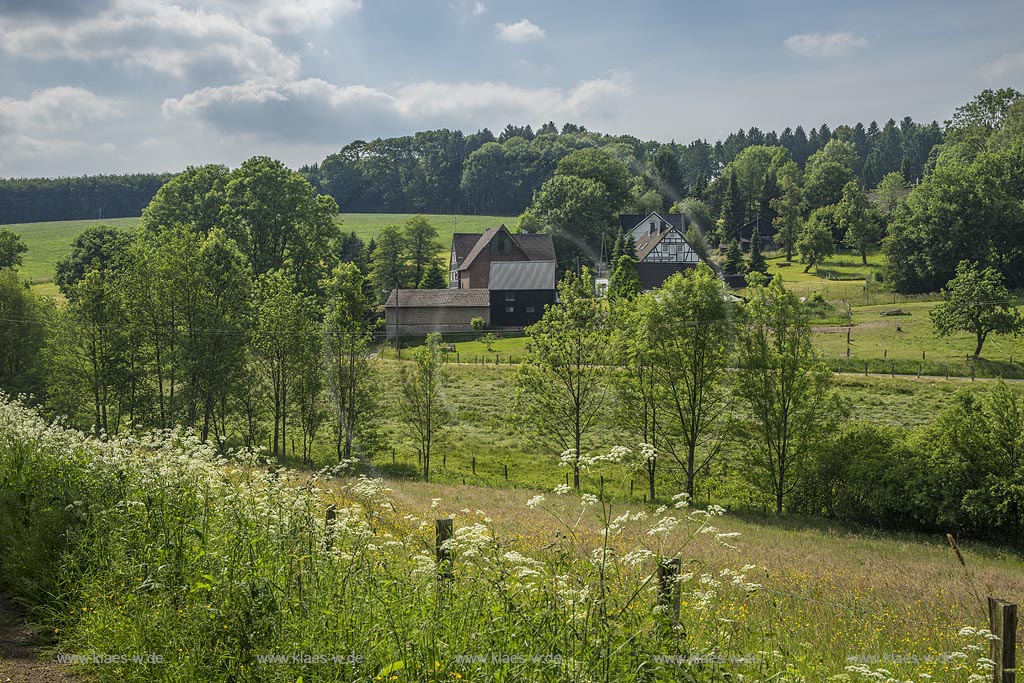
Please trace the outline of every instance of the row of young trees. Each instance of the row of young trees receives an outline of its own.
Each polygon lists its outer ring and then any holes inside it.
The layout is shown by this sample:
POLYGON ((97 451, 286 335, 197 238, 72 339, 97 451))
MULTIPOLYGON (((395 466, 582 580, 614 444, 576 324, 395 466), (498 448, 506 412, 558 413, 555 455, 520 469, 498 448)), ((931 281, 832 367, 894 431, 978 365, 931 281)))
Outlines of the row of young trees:
POLYGON ((560 286, 561 306, 550 308, 541 321, 529 329, 529 354, 518 370, 517 414, 548 451, 564 452, 563 460, 575 466, 574 486, 579 486, 579 454, 596 452, 624 433, 648 447, 647 484, 649 499, 656 500, 663 481, 681 481, 691 498, 709 488, 748 504, 770 504, 777 513, 787 510, 887 528, 962 532, 1003 543, 1020 544, 1024 509, 1024 460, 1021 456, 1024 404, 1020 392, 999 381, 984 391, 958 393, 954 406, 917 431, 847 420, 849 409, 830 372, 812 347, 808 307, 775 280, 752 275, 748 301, 729 303, 720 280, 705 266, 671 277, 660 290, 605 302, 593 297, 589 276, 568 275, 560 286))
POLYGON ((633 297, 619 296, 608 305, 594 297, 589 274, 566 276, 559 288, 561 306, 549 308, 542 320, 529 329, 529 354, 518 370, 518 410, 526 422, 551 449, 569 453, 574 462, 574 484, 579 485, 578 457, 596 448, 607 435, 609 406, 623 431, 662 454, 648 461, 648 490, 654 499, 659 465, 664 459, 682 472, 687 493, 692 497, 700 479, 708 475, 727 438, 741 439, 746 457, 745 473, 772 501, 779 512, 798 483, 804 461, 841 412, 832 387, 831 374, 811 348, 809 319, 798 299, 779 282, 752 277, 749 302, 739 307, 728 302, 722 282, 709 267, 702 265, 690 273, 673 275, 659 290, 633 297))

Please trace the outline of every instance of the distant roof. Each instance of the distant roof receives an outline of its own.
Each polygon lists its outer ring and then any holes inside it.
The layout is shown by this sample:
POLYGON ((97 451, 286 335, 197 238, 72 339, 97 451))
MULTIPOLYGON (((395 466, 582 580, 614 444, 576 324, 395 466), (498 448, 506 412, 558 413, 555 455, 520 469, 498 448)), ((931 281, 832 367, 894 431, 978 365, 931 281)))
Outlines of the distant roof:
MULTIPOLYGON (((487 289, 462 289, 449 288, 445 289, 405 289, 397 290, 398 307, 402 308, 439 307, 489 307, 489 294, 487 289)), ((384 307, 395 308, 396 290, 392 290, 384 307)))
POLYGON ((673 274, 690 270, 697 267, 697 264, 691 263, 681 263, 671 262, 657 263, 643 262, 637 264, 637 273, 643 290, 649 290, 661 287, 665 280, 673 274))
POLYGON ((457 266, 462 263, 479 240, 481 236, 479 233, 454 233, 452 241, 452 249, 455 253, 457 266))
POLYGON ((452 247, 456 254, 457 268, 461 270, 469 267, 479 254, 487 247, 498 232, 503 231, 507 233, 515 244, 531 261, 546 260, 556 260, 552 237, 548 234, 511 233, 503 223, 497 227, 489 229, 482 234, 454 233, 452 247))
POLYGON ((642 223, 649 223, 650 216, 655 216, 681 231, 685 231, 684 218, 683 214, 676 214, 660 212, 653 212, 646 214, 619 214, 619 225, 621 230, 627 232, 631 231, 642 223))
POLYGON ((548 261, 512 261, 492 262, 489 275, 488 288, 492 290, 554 290, 557 266, 554 260, 548 261))
POLYGON ((556 257, 552 237, 550 234, 517 233, 512 235, 513 239, 527 255, 533 261, 555 261, 556 257))

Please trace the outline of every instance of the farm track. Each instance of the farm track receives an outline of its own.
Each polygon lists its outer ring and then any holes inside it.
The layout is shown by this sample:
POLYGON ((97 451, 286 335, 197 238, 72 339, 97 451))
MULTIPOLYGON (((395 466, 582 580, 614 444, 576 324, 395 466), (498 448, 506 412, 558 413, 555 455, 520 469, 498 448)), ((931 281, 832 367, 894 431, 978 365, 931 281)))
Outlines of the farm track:
POLYGON ((81 677, 56 662, 48 650, 54 643, 53 638, 39 627, 28 622, 20 609, 10 601, 8 596, 0 595, 0 683, 73 683, 83 681, 81 677))
MULTIPOLYGON (((903 374, 897 373, 893 375, 889 373, 869 373, 867 374, 855 372, 833 372, 837 376, 856 378, 863 377, 889 379, 893 378, 911 381, 945 381, 954 382, 956 381, 969 383, 974 382, 991 382, 996 381, 1001 378, 987 377, 978 377, 974 378, 962 376, 945 376, 929 375, 903 374)), ((1003 379, 1004 382, 1012 384, 1024 383, 1024 379, 1003 379)))

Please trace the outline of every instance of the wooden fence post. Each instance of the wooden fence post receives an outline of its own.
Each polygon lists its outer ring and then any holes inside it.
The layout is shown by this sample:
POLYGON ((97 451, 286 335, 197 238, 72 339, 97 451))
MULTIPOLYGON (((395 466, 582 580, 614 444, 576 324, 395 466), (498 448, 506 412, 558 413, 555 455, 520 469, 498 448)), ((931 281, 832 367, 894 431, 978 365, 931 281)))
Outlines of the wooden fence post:
POLYGON ((450 580, 452 577, 452 553, 450 549, 444 546, 444 543, 452 538, 453 534, 453 520, 450 518, 436 520, 436 553, 438 568, 438 576, 439 580, 450 580))
POLYGON ((476 473, 476 459, 474 455, 472 458, 472 473, 475 477, 476 473))
POLYGON ((505 481, 508 481, 508 467, 506 463, 504 466, 504 475, 505 481))
POLYGON ((325 534, 324 545, 326 550, 331 551, 333 540, 333 523, 336 517, 336 506, 333 504, 329 504, 326 509, 325 518, 325 534))
POLYGON ((991 641, 991 652, 990 657, 995 664, 993 672, 992 683, 1015 683, 1015 660, 1017 613, 1017 605, 1000 599, 988 597, 990 625, 990 631, 1000 639, 991 641))
POLYGON ((658 587, 658 606, 665 608, 670 617, 673 624, 678 623, 680 610, 680 592, 678 582, 681 566, 681 559, 677 558, 670 559, 662 558, 659 562, 657 571, 658 587))

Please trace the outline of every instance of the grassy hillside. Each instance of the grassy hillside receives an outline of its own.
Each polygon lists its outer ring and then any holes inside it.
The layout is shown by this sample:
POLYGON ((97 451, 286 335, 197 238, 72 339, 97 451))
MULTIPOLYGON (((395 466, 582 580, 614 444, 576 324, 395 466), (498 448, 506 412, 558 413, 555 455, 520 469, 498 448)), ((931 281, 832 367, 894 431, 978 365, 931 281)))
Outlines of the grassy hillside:
POLYGON ((24 255, 22 273, 34 282, 47 282, 53 279, 55 263, 68 254, 75 237, 88 227, 99 224, 105 224, 127 230, 137 225, 139 219, 134 217, 96 220, 63 221, 7 225, 7 228, 22 236, 29 250, 24 255))
MULTIPOLYGON (((14 224, 5 226, 22 236, 30 250, 24 255, 23 275, 36 283, 46 283, 52 279, 55 263, 69 253, 74 238, 88 227, 102 223, 128 230, 138 224, 139 218, 114 218, 112 219, 46 222, 42 223, 14 224)), ((515 226, 518 219, 513 217, 430 215, 429 219, 438 230, 440 241, 446 254, 454 232, 480 232, 503 223, 511 228, 515 226)), ((338 219, 344 231, 353 231, 362 239, 367 241, 377 235, 382 227, 389 224, 401 224, 413 214, 342 214, 338 219)))

